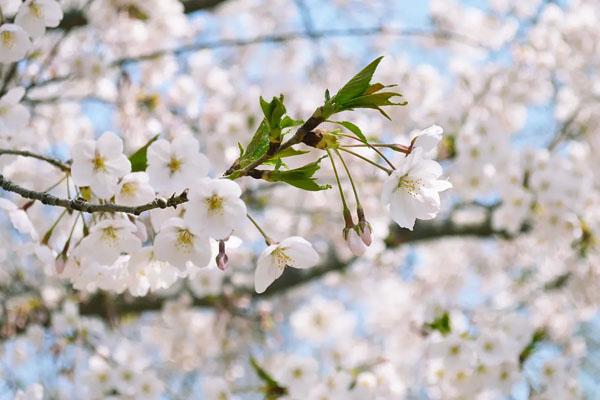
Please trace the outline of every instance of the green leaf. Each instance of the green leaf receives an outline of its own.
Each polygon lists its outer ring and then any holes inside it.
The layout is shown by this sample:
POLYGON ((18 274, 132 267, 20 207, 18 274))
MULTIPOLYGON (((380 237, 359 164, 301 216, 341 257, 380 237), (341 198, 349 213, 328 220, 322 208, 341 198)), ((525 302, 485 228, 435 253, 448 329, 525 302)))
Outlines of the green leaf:
POLYGON ((348 102, 359 96, 363 95, 370 85, 370 82, 374 73, 383 57, 379 57, 373 61, 357 74, 340 89, 332 99, 337 104, 343 107, 348 102))
POLYGON ((279 384, 266 370, 259 365, 255 358, 251 356, 250 359, 250 364, 260 380, 264 383, 262 390, 264 393, 266 400, 275 400, 288 394, 287 389, 279 384))
POLYGON ((335 123, 342 126, 351 132, 359 139, 364 143, 368 143, 367 139, 358 126, 353 123, 349 121, 327 121, 330 122, 335 123))
POLYGON ((244 153, 239 159, 239 167, 243 168, 250 164, 264 155, 268 151, 269 145, 269 128, 265 118, 262 121, 247 147, 244 153))
POLYGON ((153 137, 143 146, 137 150, 129 156, 129 160, 131 164, 131 171, 136 172, 145 171, 147 167, 147 151, 149 146, 158 139, 159 135, 158 134, 153 137))
POLYGON ((390 100, 393 97, 402 97, 402 95, 398 93, 390 92, 383 92, 379 93, 373 93, 358 97, 350 101, 345 104, 346 110, 349 110, 359 108, 365 108, 376 109, 389 120, 391 118, 380 108, 383 106, 391 106, 395 105, 402 106, 408 103, 404 101, 400 102, 394 102, 390 100))
POLYGON ((437 317, 434 321, 424 324, 426 328, 440 332, 444 336, 451 333, 451 325, 450 318, 448 312, 444 312, 441 316, 437 317))
POLYGON ((290 127, 302 125, 305 122, 302 120, 296 120, 288 116, 286 116, 281 120, 280 127, 282 129, 288 128, 290 127))
POLYGON ((270 171, 262 178, 272 182, 284 182, 301 189, 309 191, 318 191, 330 189, 332 185, 320 185, 313 176, 320 168, 319 162, 326 157, 323 157, 318 160, 301 167, 294 169, 282 171, 278 170, 270 171))
POLYGON ((533 353, 539 344, 539 343, 547 339, 547 332, 543 329, 539 329, 534 332, 530 341, 527 345, 521 352, 519 355, 519 363, 521 368, 533 353))

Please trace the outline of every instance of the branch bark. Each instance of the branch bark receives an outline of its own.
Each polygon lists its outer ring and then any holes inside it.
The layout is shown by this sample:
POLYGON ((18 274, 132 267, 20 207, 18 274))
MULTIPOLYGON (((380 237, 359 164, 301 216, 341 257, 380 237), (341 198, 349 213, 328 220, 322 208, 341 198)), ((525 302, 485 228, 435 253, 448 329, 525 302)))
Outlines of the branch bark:
MULTIPOLYGON (((238 301, 242 299, 259 300, 283 293, 316 280, 331 272, 344 272, 352 266, 354 258, 344 262, 331 252, 324 263, 308 270, 301 270, 290 268, 286 268, 282 276, 277 280, 263 293, 259 294, 250 289, 243 289, 230 294, 197 298, 193 298, 192 305, 197 307, 224 308, 235 308, 238 301)), ((485 207, 489 214, 485 220, 477 223, 463 225, 454 223, 451 218, 438 221, 418 221, 413 231, 393 226, 388 237, 385 241, 388 248, 393 248, 401 245, 426 241, 447 237, 466 237, 485 238, 498 237, 509 240, 515 237, 506 232, 493 229, 491 217, 494 207, 485 207)), ((117 309, 117 314, 121 315, 160 310, 166 301, 173 298, 166 298, 150 295, 143 298, 135 298, 125 295, 119 295, 115 301, 117 309)), ((94 315, 106 318, 106 311, 100 298, 104 293, 93 296, 80 304, 80 312, 84 315, 94 315)), ((525 232, 529 229, 525 224, 521 232, 525 232)))

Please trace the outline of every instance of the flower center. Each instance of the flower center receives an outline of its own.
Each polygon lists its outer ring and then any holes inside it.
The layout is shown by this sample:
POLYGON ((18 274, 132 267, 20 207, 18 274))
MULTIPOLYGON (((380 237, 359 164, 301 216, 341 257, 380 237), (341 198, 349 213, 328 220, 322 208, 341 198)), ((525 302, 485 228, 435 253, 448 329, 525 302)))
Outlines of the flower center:
POLYGON ((284 248, 277 247, 271 254, 275 262, 275 264, 278 268, 283 269, 291 264, 292 260, 292 258, 287 255, 284 248))
POLYGON ((12 48, 14 45, 15 40, 14 33, 10 31, 2 31, 0 34, 0 41, 1 39, 3 45, 8 48, 12 48))
POLYGON ((42 8, 34 2, 32 2, 29 6, 30 12, 37 18, 41 18, 43 13, 42 12, 42 8))
POLYGON ((222 211, 223 205, 223 198, 215 194, 212 195, 212 196, 205 199, 206 205, 208 209, 209 213, 216 214, 214 213, 219 213, 222 211))
POLYGON ((176 172, 180 171, 182 165, 182 161, 176 157, 172 156, 167 166, 169 169, 171 175, 175 174, 176 172))
POLYGON ((123 184, 121 190, 121 194, 125 196, 130 197, 134 196, 136 191, 136 184, 132 182, 128 182, 123 184))
POLYGON ((193 246, 193 235, 189 230, 185 229, 179 229, 177 234, 177 238, 176 247, 181 250, 184 249, 187 251, 193 246))
POLYGON ((419 191, 423 184, 422 179, 418 178, 412 178, 406 175, 399 179, 397 188, 406 190, 410 195, 415 196, 417 195, 419 191))
POLYGON ((111 226, 107 227, 102 230, 102 239, 106 241, 116 241, 118 237, 117 233, 117 229, 111 226))
POLYGON ((92 160, 94 171, 99 172, 97 171, 106 172, 106 166, 105 159, 100 154, 96 153, 94 159, 92 160))

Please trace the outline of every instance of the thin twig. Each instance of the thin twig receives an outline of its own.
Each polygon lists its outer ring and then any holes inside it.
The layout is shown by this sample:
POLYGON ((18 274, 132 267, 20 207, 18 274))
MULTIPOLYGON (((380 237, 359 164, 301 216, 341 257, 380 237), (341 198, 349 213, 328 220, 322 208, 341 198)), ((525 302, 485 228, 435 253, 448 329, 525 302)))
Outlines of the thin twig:
POLYGON ((28 151, 23 150, 5 149, 0 149, 0 155, 16 155, 20 156, 33 158, 44 161, 56 167, 65 172, 70 172, 70 166, 69 164, 56 159, 28 151))

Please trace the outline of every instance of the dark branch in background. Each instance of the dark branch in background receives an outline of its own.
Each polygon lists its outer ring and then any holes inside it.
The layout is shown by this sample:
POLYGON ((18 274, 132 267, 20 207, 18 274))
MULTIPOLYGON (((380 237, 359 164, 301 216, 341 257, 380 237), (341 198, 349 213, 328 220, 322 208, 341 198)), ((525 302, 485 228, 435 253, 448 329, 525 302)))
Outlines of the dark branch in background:
MULTIPOLYGON (((57 29, 68 30, 79 27, 82 27, 88 24, 87 18, 82 10, 71 10, 66 13, 57 29)), ((208 10, 213 8, 226 1, 226 0, 186 0, 182 1, 184 8, 184 12, 187 14, 202 10, 208 10)))
MULTIPOLYGON (((386 35, 402 37, 421 37, 456 41, 471 46, 482 48, 486 47, 474 39, 451 31, 424 29, 399 29, 381 27, 341 29, 331 29, 314 31, 309 34, 304 31, 276 34, 262 35, 251 38, 237 39, 220 39, 184 45, 176 48, 159 50, 145 54, 117 59, 108 65, 109 68, 121 67, 128 64, 152 60, 167 55, 179 55, 200 50, 236 47, 242 47, 257 44, 282 43, 295 40, 352 37, 363 37, 381 35, 386 35)), ((67 81, 76 77, 70 74, 66 74, 33 83, 25 87, 27 93, 34 88, 67 81)), ((44 102, 44 99, 38 99, 37 102, 44 102)))
MULTIPOLYGON (((241 299, 262 300, 280 294, 317 280, 327 274, 333 272, 343 272, 349 269, 353 264, 354 258, 343 262, 332 252, 323 263, 311 269, 301 270, 286 268, 282 276, 277 280, 262 294, 255 293, 252 289, 242 289, 229 295, 210 296, 201 298, 193 297, 192 306, 234 310, 238 308, 235 301, 241 299)), ((461 237, 490 238, 497 237, 505 239, 513 239, 511 235, 506 232, 493 229, 491 216, 495 206, 484 207, 488 216, 482 221, 470 224, 458 224, 452 221, 451 216, 443 220, 419 221, 412 232, 394 225, 385 241, 387 248, 394 248, 402 245, 438 239, 446 237, 461 237)), ((136 298, 125 295, 120 295, 115 298, 113 311, 118 315, 134 314, 146 311, 153 311, 160 310, 166 301, 177 297, 166 298, 153 295, 149 295, 143 298, 136 298)), ((101 297, 108 294, 101 293, 93 296, 80 303, 80 312, 84 315, 95 315, 104 318, 108 316, 101 297)), ((528 231, 526 224, 521 231, 528 231)))

